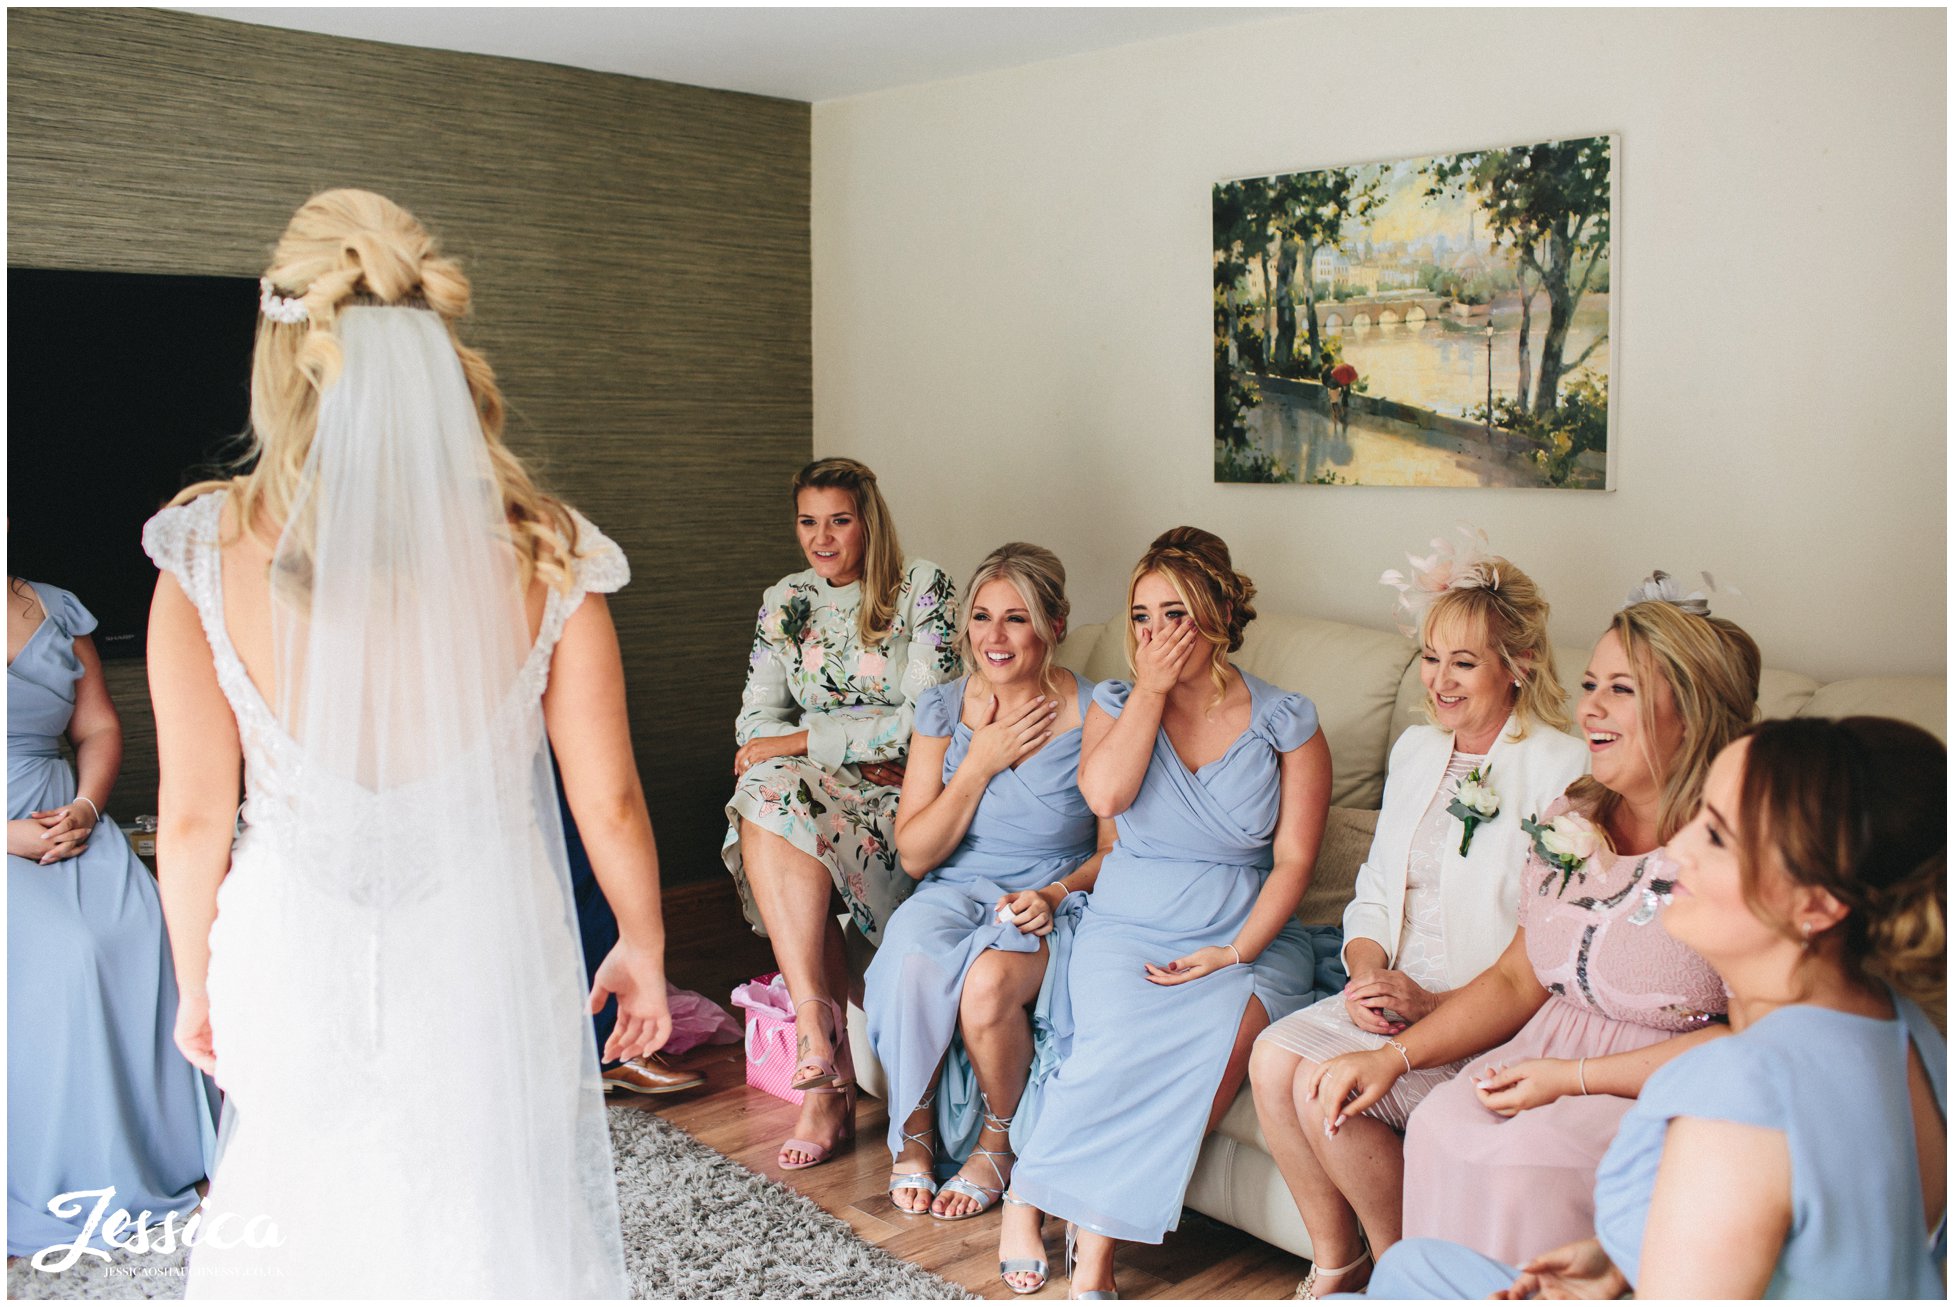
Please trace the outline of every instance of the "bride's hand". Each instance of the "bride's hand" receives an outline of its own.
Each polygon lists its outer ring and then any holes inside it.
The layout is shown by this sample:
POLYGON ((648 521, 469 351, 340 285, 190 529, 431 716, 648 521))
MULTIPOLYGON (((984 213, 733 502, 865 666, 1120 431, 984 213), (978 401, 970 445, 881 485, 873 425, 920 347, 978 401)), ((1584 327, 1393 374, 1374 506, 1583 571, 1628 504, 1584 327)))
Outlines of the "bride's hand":
POLYGON ((672 1027, 662 955, 658 952, 637 948, 620 939, 596 971, 593 982, 590 1011, 595 1015, 613 993, 618 999, 617 1019, 600 1059, 607 1063, 644 1056, 661 1049, 670 1037, 672 1027))
POLYGON ((179 997, 173 1036, 174 1042, 185 1058, 204 1073, 215 1076, 216 1066, 209 1017, 207 996, 200 994, 186 994, 179 997))

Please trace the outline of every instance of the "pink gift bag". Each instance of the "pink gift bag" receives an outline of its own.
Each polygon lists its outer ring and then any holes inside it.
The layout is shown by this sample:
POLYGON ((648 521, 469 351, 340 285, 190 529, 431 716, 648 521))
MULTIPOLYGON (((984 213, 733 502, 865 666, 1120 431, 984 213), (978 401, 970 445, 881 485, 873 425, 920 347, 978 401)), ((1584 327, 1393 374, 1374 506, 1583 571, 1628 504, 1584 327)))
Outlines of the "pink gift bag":
POLYGON ((732 1004, 745 1009, 746 1084, 795 1105, 802 1102, 805 1092, 789 1089, 796 1064, 797 1042, 792 1000, 784 979, 777 973, 767 973, 735 988, 731 997, 732 1004))

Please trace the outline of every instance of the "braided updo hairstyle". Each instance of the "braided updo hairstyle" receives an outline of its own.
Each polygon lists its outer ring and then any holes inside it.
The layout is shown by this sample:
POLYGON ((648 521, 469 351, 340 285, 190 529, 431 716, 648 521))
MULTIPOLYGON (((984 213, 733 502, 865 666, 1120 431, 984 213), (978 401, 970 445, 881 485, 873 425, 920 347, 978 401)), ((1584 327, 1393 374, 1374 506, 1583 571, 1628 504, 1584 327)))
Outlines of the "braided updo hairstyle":
MULTIPOLYGON (((1210 675, 1216 689, 1213 705, 1218 705, 1226 694, 1228 655, 1242 648, 1244 628, 1257 616, 1252 601, 1257 589, 1249 578, 1234 569, 1228 545, 1217 535, 1190 525, 1171 528, 1156 538, 1134 568, 1129 581, 1129 607, 1139 580, 1151 572, 1160 572, 1188 607, 1189 617, 1210 648, 1210 675)), ((1126 649, 1130 668, 1138 649, 1138 633, 1133 623, 1126 623, 1126 649)))
POLYGON ((205 482, 186 488, 173 502, 182 503, 215 488, 232 491, 239 527, 249 529, 263 517, 276 527, 286 524, 317 425, 321 394, 337 379, 343 360, 335 327, 344 308, 366 305, 424 308, 441 315, 476 407, 525 586, 538 576, 559 589, 568 590, 578 531, 565 504, 539 489, 522 463, 502 442, 506 406, 489 363, 460 340, 454 325, 469 312, 472 288, 457 262, 439 253, 436 242, 412 214, 378 193, 339 188, 315 194, 296 211, 275 248, 265 275, 278 295, 294 297, 306 308, 306 318, 291 324, 259 319, 252 360, 250 432, 241 462, 250 469, 229 481, 205 482))
MULTIPOLYGON (((1760 894, 1760 869, 1775 865, 1796 884, 1823 889, 1848 910, 1842 920, 1810 942, 1821 949, 1835 944, 1848 971, 1862 980, 1885 983, 1917 1002, 1944 1027, 1946 990, 1946 748, 1920 727, 1883 717, 1853 717, 1844 719, 1800 718, 1762 722, 1749 733, 1737 819, 1740 868, 1746 899, 1761 921, 1774 921, 1760 894)), ((1775 924, 1791 940, 1801 939, 1789 921, 1775 924)))

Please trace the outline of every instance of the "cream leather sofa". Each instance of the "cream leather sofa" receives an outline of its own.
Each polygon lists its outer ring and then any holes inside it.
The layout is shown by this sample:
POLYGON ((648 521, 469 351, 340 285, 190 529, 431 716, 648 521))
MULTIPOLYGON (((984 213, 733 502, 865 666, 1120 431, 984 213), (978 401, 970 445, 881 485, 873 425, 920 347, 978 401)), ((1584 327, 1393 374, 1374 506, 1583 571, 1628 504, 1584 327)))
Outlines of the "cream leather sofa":
MULTIPOLYGON (((1421 719, 1422 690, 1412 642, 1391 631, 1300 617, 1273 614, 1251 623, 1235 662, 1271 684, 1304 693, 1314 701, 1333 760, 1332 811, 1313 881, 1297 916, 1309 924, 1339 924, 1374 829, 1390 747, 1404 728, 1421 719)), ((1186 1205, 1306 1258, 1311 1251, 1307 1233, 1262 1137, 1246 1086, 1218 1128, 1205 1142, 1188 1190, 1186 1205)), ((1883 715, 1908 720, 1946 738, 1946 677, 1870 677, 1822 683, 1797 673, 1766 668, 1758 703, 1761 717, 1883 715)), ((1127 677, 1123 634, 1116 622, 1076 629, 1060 650, 1060 662, 1097 681, 1127 677)), ((860 1079, 867 1092, 883 1096, 882 1072, 866 1042, 859 1008, 851 1010, 851 1037, 860 1079)), ((1573 700, 1590 648, 1556 646, 1556 666, 1573 700)), ((868 946, 850 931, 851 945, 865 952, 868 946)))

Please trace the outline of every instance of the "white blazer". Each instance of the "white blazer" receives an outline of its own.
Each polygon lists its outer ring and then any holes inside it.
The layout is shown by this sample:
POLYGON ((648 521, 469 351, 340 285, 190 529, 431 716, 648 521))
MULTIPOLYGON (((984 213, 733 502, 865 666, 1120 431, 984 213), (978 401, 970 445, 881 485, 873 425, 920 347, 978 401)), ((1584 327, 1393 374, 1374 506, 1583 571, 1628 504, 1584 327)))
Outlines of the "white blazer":
MULTIPOLYGON (((1509 944, 1517 927, 1518 894, 1531 842, 1519 827, 1522 818, 1534 818, 1589 768, 1585 741, 1536 722, 1523 741, 1508 740, 1514 722, 1509 716, 1487 757, 1488 782, 1500 799, 1497 816, 1478 825, 1466 857, 1457 852, 1463 829, 1456 818, 1450 818, 1439 880, 1449 988, 1459 988, 1489 967, 1509 944)), ((1377 942, 1395 968, 1403 920, 1410 841, 1444 777, 1453 752, 1453 735, 1425 723, 1407 728, 1391 750, 1380 816, 1369 853, 1356 878, 1353 898, 1343 917, 1345 948, 1359 937, 1377 942)))

